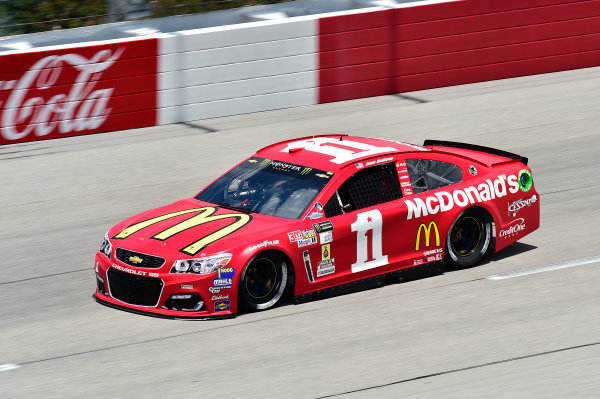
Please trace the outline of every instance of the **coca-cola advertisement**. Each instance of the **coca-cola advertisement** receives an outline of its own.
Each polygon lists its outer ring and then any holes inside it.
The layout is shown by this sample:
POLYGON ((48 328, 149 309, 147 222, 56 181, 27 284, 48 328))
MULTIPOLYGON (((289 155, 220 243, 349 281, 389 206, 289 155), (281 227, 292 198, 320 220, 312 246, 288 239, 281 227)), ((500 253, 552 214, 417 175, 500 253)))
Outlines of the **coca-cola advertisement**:
POLYGON ((156 124, 157 39, 146 39, 50 50, 0 54, 0 145, 151 126, 156 124))

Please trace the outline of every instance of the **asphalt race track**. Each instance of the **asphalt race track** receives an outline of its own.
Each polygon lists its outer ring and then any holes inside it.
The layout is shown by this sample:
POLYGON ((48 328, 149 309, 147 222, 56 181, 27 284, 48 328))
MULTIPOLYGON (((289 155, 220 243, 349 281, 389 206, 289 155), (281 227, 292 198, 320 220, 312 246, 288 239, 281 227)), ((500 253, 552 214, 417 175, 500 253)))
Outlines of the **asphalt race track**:
POLYGON ((492 280, 489 276, 600 255, 600 93, 600 67, 299 108, 82 137, 0 147, 0 398, 383 398, 598 398, 600 386, 600 257, 585 264, 545 271, 541 268, 492 280), (191 196, 229 167, 261 147, 283 139, 324 133, 348 133, 420 143, 426 138, 463 141, 505 149, 528 157, 541 198, 541 228, 480 267, 323 300, 293 305, 221 321, 178 321, 141 316, 101 306, 90 298, 94 290, 93 257, 107 228, 129 215, 191 196))

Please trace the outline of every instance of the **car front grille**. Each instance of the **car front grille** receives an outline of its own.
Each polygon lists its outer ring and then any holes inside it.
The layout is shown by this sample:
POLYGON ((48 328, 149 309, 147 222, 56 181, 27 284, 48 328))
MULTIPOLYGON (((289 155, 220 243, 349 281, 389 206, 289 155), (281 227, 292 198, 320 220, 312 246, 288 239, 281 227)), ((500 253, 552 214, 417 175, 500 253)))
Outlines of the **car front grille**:
POLYGON ((151 268, 158 268, 162 267, 165 263, 165 258, 149 255, 133 251, 128 250, 121 248, 116 248, 116 256, 118 260, 126 264, 134 267, 151 268))
POLYGON ((129 304, 144 306, 157 306, 164 285, 161 279, 134 275, 119 271, 111 267, 107 273, 110 293, 112 297, 129 304))

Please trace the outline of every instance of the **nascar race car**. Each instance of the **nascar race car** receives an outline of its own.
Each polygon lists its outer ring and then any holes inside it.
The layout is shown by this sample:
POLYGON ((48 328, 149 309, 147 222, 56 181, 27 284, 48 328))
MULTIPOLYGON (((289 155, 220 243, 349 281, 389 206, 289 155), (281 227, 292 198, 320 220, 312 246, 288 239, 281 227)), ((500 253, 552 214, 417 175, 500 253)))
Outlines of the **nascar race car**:
POLYGON ((194 197, 142 213, 116 225, 105 235, 95 259, 96 291, 93 297, 102 304, 135 312, 175 318, 199 318, 234 315, 241 309, 252 311, 273 308, 288 292, 297 302, 327 292, 336 293, 372 285, 404 272, 419 270, 442 272, 444 264, 456 268, 473 267, 489 253, 500 250, 539 228, 540 202, 526 158, 505 151, 462 143, 428 140, 421 146, 380 139, 336 135, 294 139, 266 147, 225 173, 194 197))

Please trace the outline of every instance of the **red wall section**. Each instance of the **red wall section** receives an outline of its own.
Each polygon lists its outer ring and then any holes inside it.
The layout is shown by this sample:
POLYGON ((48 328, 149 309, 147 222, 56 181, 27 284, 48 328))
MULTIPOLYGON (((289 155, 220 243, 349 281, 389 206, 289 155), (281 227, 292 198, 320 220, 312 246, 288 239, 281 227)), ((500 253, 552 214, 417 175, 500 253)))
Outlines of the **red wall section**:
POLYGON ((150 126, 156 124, 157 90, 157 38, 77 47, 0 55, 0 145, 150 126))
POLYGON ((326 18, 320 19, 320 102, 334 101, 505 78, 600 65, 600 0, 459 0, 423 5, 406 4, 395 9, 326 18), (384 64, 390 73, 388 77, 382 75, 384 64), (383 57, 389 55, 389 64, 383 57), (388 30, 382 23, 389 23, 388 30))
POLYGON ((319 87, 319 102, 324 103, 363 97, 377 96, 391 93, 393 88, 392 53, 392 14, 387 10, 328 17, 319 19, 319 87))

